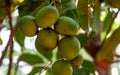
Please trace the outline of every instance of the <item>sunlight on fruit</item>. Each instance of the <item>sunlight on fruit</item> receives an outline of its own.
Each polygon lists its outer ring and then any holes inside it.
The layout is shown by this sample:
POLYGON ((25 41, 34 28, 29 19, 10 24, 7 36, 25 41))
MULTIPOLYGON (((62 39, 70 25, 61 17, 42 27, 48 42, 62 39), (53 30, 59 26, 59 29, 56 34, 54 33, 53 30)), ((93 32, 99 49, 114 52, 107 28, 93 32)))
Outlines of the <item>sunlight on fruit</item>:
POLYGON ((21 3, 25 1, 23 0, 17 0, 21 3))

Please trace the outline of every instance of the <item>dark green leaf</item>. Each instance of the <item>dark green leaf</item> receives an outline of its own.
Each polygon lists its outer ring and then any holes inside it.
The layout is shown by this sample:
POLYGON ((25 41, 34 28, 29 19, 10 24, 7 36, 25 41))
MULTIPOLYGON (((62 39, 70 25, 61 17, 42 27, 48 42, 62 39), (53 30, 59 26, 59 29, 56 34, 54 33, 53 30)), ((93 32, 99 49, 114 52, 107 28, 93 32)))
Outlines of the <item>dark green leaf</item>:
POLYGON ((37 73, 41 72, 43 68, 44 67, 38 66, 37 67, 33 67, 32 71, 27 75, 35 75, 37 73))
POLYGON ((24 44, 25 36, 19 29, 19 27, 14 37, 17 42, 18 42, 20 46, 24 48, 24 44))
POLYGON ((38 56, 38 55, 27 53, 25 53, 23 54, 19 57, 20 62, 21 61, 23 61, 31 65, 40 64, 40 63, 44 63, 43 59, 38 56))
POLYGON ((76 36, 80 42, 81 46, 82 47, 86 45, 88 44, 86 43, 88 43, 86 34, 77 34, 76 36))
POLYGON ((51 60, 53 55, 53 52, 52 51, 48 53, 43 56, 49 60, 51 60))
POLYGON ((69 10, 74 9, 75 8, 75 4, 74 0, 61 0, 61 4, 64 9, 69 10))
POLYGON ((48 5, 48 4, 47 0, 25 0, 18 8, 19 12, 20 16, 19 14, 20 17, 26 15, 35 15, 36 12, 42 7, 46 5, 48 5))
POLYGON ((71 9, 73 10, 68 10, 66 13, 66 15, 72 18, 77 22, 79 23, 79 20, 77 14, 76 9, 71 9))
POLYGON ((95 75, 95 70, 94 63, 90 61, 84 60, 84 61, 81 68, 77 69, 74 70, 73 75, 95 75))

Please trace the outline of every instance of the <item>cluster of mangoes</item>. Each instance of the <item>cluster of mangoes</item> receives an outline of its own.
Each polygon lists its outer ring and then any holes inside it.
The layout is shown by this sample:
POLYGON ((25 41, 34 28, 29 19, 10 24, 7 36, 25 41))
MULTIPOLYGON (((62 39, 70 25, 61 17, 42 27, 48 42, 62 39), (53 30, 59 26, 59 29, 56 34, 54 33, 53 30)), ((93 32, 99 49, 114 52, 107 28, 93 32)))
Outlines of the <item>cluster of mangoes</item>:
POLYGON ((80 48, 80 43, 78 39, 75 36, 78 31, 79 27, 79 24, 73 19, 69 17, 65 16, 59 16, 59 13, 56 7, 52 6, 48 5, 50 6, 45 6, 38 11, 35 16, 36 17, 30 16, 25 16, 21 17, 18 21, 18 25, 21 31, 27 36, 31 37, 37 35, 37 37, 35 41, 35 46, 38 52, 44 55, 45 55, 57 47, 58 48, 58 52, 61 57, 61 58, 53 63, 52 67, 52 71, 53 75, 72 75, 73 73, 73 69, 77 68, 81 65, 83 61, 83 57, 79 54, 80 48), (59 36, 60 35, 62 36, 59 36))

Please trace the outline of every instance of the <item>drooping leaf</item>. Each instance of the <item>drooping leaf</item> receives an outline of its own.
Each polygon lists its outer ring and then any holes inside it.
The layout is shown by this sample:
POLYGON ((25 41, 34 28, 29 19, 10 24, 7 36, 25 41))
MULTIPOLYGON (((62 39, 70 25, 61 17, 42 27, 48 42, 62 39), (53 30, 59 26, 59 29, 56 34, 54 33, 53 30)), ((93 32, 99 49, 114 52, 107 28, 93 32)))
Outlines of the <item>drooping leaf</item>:
POLYGON ((19 60, 22 61, 23 61, 31 65, 39 64, 44 63, 43 59, 38 56, 38 55, 27 53, 22 53, 24 54, 20 55, 19 60))
POLYGON ((93 10, 94 8, 93 15, 93 19, 94 17, 92 28, 96 33, 99 32, 100 24, 100 4, 99 0, 94 0, 94 5, 93 10))
POLYGON ((27 75, 35 75, 36 73, 40 73, 42 71, 43 67, 39 66, 35 67, 33 67, 32 71, 27 75))
POLYGON ((99 61, 105 59, 109 60, 110 62, 113 58, 113 53, 117 45, 120 44, 120 27, 116 29, 111 35, 108 39, 106 39, 103 45, 97 55, 98 62, 99 61))
POLYGON ((48 1, 47 3, 48 0, 25 0, 21 5, 20 4, 18 8, 19 12, 19 15, 20 17, 26 15, 35 15, 36 12, 41 8, 46 5, 48 5, 48 1))
POLYGON ((84 60, 84 61, 81 67, 77 69, 76 68, 73 72, 73 75, 95 75, 95 70, 94 63, 90 61, 84 60))
POLYGON ((88 25, 88 0, 78 0, 77 8, 76 9, 79 19, 81 28, 85 30, 85 31, 88 30, 89 26, 88 25))
POLYGON ((64 9, 69 10, 76 8, 75 7, 75 1, 73 0, 61 0, 61 4, 64 9))
POLYGON ((17 42, 18 42, 20 46, 24 48, 24 44, 25 36, 20 30, 19 27, 14 37, 17 42))

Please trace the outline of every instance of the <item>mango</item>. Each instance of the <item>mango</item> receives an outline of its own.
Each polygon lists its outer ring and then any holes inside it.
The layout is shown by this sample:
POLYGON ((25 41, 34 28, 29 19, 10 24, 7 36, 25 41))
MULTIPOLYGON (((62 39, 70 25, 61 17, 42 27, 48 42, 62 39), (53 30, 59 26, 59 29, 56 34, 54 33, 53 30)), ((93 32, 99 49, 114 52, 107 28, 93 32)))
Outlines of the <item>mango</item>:
POLYGON ((79 28, 79 24, 73 19, 69 17, 65 16, 60 16, 62 17, 59 17, 54 27, 57 33, 59 33, 65 35, 72 35, 70 36, 76 35, 77 32, 79 28))
POLYGON ((35 20, 37 25, 42 28, 46 28, 51 26, 54 25, 58 18, 59 14, 57 8, 53 6, 46 6, 42 8, 36 13, 35 20))
POLYGON ((27 36, 31 37, 36 35, 37 31, 37 27, 34 21, 36 19, 34 17, 30 16, 24 16, 20 18, 19 17, 18 23, 17 23, 19 28, 23 34, 25 34, 27 36))

